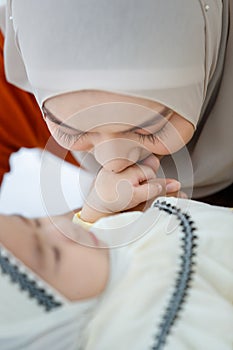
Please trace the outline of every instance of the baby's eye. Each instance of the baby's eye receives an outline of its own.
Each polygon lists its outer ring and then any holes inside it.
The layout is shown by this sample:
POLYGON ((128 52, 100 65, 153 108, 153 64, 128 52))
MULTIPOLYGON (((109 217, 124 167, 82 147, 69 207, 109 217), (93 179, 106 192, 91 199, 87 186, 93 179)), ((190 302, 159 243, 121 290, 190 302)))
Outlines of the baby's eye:
POLYGON ((61 259, 61 253, 60 249, 57 248, 59 247, 53 246, 51 248, 54 255, 54 261, 55 259, 56 263, 59 263, 61 259))

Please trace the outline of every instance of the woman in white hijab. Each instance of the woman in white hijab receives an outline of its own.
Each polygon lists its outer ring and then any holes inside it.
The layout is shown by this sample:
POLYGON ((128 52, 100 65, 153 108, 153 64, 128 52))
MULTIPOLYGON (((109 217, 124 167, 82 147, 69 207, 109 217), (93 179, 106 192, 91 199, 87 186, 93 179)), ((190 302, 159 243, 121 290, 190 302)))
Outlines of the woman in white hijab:
POLYGON ((72 150, 84 167, 93 169, 95 160, 97 169, 101 166, 115 172, 121 171, 133 163, 143 161, 148 163, 154 160, 152 154, 161 159, 161 170, 168 178, 178 178, 185 190, 196 199, 211 194, 230 186, 233 178, 233 161, 232 142, 233 120, 232 78, 233 66, 233 6, 230 0, 189 1, 179 0, 170 2, 158 1, 124 1, 110 2, 106 0, 95 2, 53 0, 42 2, 27 0, 7 1, 5 16, 5 70, 8 81, 34 94, 44 114, 46 122, 52 134, 60 144, 72 150))
POLYGON ((40 350, 44 349, 69 350, 85 349, 92 350, 164 349, 181 350, 193 349, 204 350, 231 350, 233 342, 232 326, 233 322, 233 284, 232 237, 233 216, 230 209, 210 206, 206 204, 180 199, 160 197, 146 213, 130 212, 104 218, 96 222, 88 233, 65 217, 45 218, 33 220, 18 216, 0 216, 0 348, 6 350, 40 350))

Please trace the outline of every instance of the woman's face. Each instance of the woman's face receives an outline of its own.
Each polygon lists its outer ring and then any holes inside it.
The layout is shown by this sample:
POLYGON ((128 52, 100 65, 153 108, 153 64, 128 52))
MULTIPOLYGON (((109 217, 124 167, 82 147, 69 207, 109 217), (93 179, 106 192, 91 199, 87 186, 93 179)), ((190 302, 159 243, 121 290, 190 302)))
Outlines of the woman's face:
POLYGON ((175 152, 184 146, 191 138, 195 129, 192 124, 168 108, 156 102, 141 98, 122 95, 108 92, 91 90, 86 90, 59 95, 47 100, 44 104, 44 116, 51 133, 56 140, 64 147, 71 150, 84 151, 92 153, 97 161, 106 169, 116 172, 120 172, 129 166, 148 157, 152 153, 159 156, 170 154, 175 152), (119 113, 115 112, 118 107, 119 113), (123 106, 122 113, 120 107, 123 106))
POLYGON ((19 215, 14 215, 10 216, 0 215, 0 242, 19 259, 27 266, 53 287, 70 300, 79 300, 96 296, 104 290, 108 279, 109 271, 109 254, 107 249, 102 249, 98 248, 98 241, 92 234, 73 224, 68 218, 62 217, 54 217, 51 223, 50 218, 32 219, 28 219, 19 215), (67 238, 61 231, 71 235, 75 236, 78 241, 82 241, 83 246, 67 238))

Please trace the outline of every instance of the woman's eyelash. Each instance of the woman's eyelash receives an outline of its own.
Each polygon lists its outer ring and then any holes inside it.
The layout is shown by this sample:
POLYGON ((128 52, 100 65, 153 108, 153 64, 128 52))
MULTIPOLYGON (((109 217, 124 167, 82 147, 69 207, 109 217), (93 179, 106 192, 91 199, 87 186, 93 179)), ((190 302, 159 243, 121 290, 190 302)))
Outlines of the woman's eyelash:
POLYGON ((58 127, 55 131, 55 136, 60 140, 66 142, 64 143, 73 144, 79 139, 85 135, 87 134, 85 133, 79 133, 71 134, 64 131, 59 128, 58 127))
POLYGON ((150 142, 155 143, 156 139, 156 135, 154 134, 147 134, 149 135, 144 134, 140 134, 136 133, 137 137, 138 135, 139 141, 139 142, 143 142, 148 139, 150 142))
MULTIPOLYGON (((89 134, 85 132, 81 133, 77 133, 77 132, 73 134, 68 132, 66 132, 59 127, 55 129, 54 134, 55 138, 59 139, 60 141, 64 143, 68 146, 70 147, 76 143, 77 141, 86 136, 89 134)), ((145 142, 143 141, 147 140, 153 144, 159 140, 157 139, 163 136, 164 136, 165 130, 165 126, 161 128, 161 129, 154 133, 148 134, 141 134, 137 132, 135 132, 135 133, 139 139, 140 142, 145 142)))
POLYGON ((154 144, 157 140, 158 141, 159 136, 160 137, 164 134, 165 130, 164 130, 165 129, 164 127, 162 128, 158 131, 152 134, 141 134, 137 133, 135 134, 139 137, 139 141, 144 142, 142 141, 148 140, 150 140, 148 141, 154 144))

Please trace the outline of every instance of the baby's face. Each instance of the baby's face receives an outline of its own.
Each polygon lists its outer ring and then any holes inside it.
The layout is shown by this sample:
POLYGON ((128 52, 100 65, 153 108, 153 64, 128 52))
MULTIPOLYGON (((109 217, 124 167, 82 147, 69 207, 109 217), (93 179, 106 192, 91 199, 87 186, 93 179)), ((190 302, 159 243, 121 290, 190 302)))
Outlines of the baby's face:
POLYGON ((174 153, 185 145, 191 138, 195 129, 192 124, 168 108, 156 102, 142 98, 127 96, 103 91, 87 90, 60 95, 47 100, 43 106, 45 120, 54 138, 64 147, 68 149, 80 151, 86 151, 92 153, 97 161, 107 170, 118 172, 139 161, 146 158, 152 153, 159 156, 174 153))
POLYGON ((8 216, 0 215, 0 244, 2 244, 27 266, 53 287, 70 300, 74 301, 96 296, 104 290, 108 279, 109 271, 109 254, 107 249, 102 249, 98 248, 98 241, 92 234, 73 224, 67 217, 61 217, 34 219, 29 219, 16 215, 8 216), (67 238, 61 231, 76 238, 82 245, 67 238))

